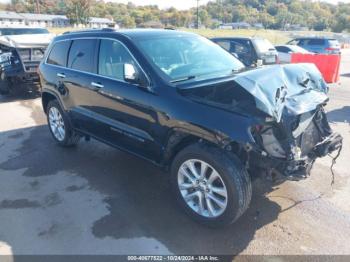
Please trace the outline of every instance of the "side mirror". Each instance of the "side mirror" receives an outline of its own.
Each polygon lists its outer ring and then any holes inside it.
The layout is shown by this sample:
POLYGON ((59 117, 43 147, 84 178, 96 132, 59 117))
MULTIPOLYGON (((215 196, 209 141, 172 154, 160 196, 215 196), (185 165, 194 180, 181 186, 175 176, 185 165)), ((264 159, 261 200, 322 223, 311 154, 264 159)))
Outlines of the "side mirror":
POLYGON ((124 63, 124 77, 125 81, 134 83, 136 82, 138 77, 137 74, 135 67, 131 64, 126 63, 125 65, 124 63))
POLYGON ((130 83, 135 84, 149 91, 151 91, 153 90, 149 88, 148 80, 147 79, 143 74, 139 74, 134 66, 134 65, 126 63, 123 67, 124 73, 124 79, 125 81, 130 83))

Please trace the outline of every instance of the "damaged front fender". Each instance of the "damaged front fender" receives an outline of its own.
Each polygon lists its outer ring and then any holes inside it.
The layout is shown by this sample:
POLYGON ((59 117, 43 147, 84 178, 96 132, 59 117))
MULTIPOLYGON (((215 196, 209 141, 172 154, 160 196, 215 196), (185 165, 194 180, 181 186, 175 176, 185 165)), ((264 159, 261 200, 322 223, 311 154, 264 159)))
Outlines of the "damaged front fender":
POLYGON ((240 73, 235 77, 234 81, 251 94, 255 99, 256 105, 258 109, 266 113, 272 117, 279 123, 285 109, 293 114, 297 115, 314 110, 321 104, 327 103, 328 99, 327 94, 328 88, 321 74, 314 64, 289 64, 287 65, 277 65, 264 67, 253 70, 240 73))

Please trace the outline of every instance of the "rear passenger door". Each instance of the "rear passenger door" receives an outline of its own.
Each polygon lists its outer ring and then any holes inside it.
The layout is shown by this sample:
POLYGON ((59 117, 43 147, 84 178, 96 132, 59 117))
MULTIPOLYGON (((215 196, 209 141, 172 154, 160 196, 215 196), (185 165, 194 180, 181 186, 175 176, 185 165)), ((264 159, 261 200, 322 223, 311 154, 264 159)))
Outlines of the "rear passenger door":
POLYGON ((325 53, 326 51, 326 43, 325 39, 320 39, 314 38, 316 39, 310 39, 307 44, 313 52, 318 53, 325 53))
POLYGON ((42 88, 53 87, 56 94, 61 97, 61 100, 66 100, 67 96, 67 90, 65 84, 65 77, 69 71, 66 66, 67 66, 68 53, 71 45, 71 41, 64 40, 66 41, 60 41, 55 43, 50 52, 45 63, 45 65, 41 64, 39 68, 39 72, 41 73, 42 88))
POLYGON ((96 96, 95 93, 96 88, 93 84, 95 78, 93 73, 96 73, 97 39, 77 39, 72 42, 69 53, 67 66, 68 72, 61 76, 64 80, 68 94, 65 103, 68 107, 71 118, 75 127, 76 128, 83 131, 87 131, 91 124, 91 111, 95 103, 96 96))
POLYGON ((157 141, 156 131, 159 124, 157 120, 157 112, 147 104, 153 99, 157 99, 156 96, 145 88, 135 84, 125 81, 124 76, 124 64, 131 64, 135 68, 139 75, 146 77, 139 65, 131 53, 123 43, 117 40, 107 39, 101 39, 99 45, 99 53, 97 63, 97 73, 93 81, 99 85, 95 91, 93 104, 90 108, 93 123, 88 127, 88 131, 93 134, 98 138, 117 147, 151 160, 158 160, 161 148, 157 141))

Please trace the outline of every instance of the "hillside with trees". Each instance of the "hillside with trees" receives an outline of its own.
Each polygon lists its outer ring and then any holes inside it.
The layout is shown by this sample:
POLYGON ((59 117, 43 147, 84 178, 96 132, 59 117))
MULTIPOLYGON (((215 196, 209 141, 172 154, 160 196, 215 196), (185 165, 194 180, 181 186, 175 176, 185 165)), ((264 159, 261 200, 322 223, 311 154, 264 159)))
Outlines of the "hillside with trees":
MULTIPOLYGON (((338 5, 333 5, 328 3, 297 0, 215 0, 199 7, 199 19, 202 26, 213 28, 217 27, 220 23, 241 22, 247 22, 251 24, 260 23, 267 29, 276 29, 285 30, 287 25, 296 24, 309 29, 318 31, 329 30, 336 32, 350 31, 350 4, 339 3, 338 5)), ((155 6, 136 6, 132 3, 124 4, 92 0, 12 0, 10 4, 0 6, 0 8, 12 11, 21 12, 38 12, 52 14, 65 14, 70 18, 72 23, 86 23, 89 16, 113 18, 120 26, 129 28, 146 26, 150 24, 159 24, 165 26, 188 27, 194 24, 196 20, 196 7, 189 10, 178 10, 171 8, 163 10, 155 6)))

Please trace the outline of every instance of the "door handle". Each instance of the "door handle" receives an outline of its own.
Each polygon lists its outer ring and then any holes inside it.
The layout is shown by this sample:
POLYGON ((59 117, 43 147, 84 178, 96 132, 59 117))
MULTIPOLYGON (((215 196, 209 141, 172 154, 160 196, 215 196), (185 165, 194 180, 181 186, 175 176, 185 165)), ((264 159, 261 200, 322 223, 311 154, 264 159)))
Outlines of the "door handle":
POLYGON ((63 73, 57 73, 57 77, 64 78, 66 78, 66 75, 63 73))
POLYGON ((95 88, 96 90, 99 89, 103 88, 105 86, 99 83, 93 82, 91 82, 91 86, 95 88))

